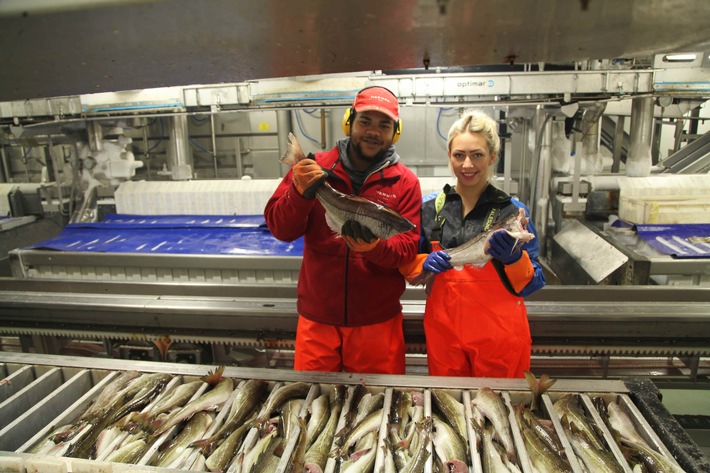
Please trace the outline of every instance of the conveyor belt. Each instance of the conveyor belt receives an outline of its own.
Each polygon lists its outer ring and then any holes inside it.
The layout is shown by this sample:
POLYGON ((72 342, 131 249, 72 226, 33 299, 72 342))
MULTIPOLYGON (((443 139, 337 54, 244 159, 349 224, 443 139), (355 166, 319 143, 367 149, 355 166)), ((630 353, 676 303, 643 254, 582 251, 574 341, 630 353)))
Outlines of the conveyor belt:
MULTIPOLYGON (((215 367, 209 366, 99 359, 88 362, 87 358, 0 353, 0 368, 8 383, 0 385, 0 425, 6 426, 0 429, 0 466, 11 464, 30 471, 37 466, 66 465, 70 471, 83 471, 87 468, 105 468, 100 471, 131 471, 131 465, 29 453, 30 449, 46 438, 57 426, 72 423, 84 412, 96 396, 121 374, 130 369, 146 373, 167 373, 183 384, 197 379, 215 367)), ((710 462, 658 401, 658 392, 648 380, 634 379, 626 382, 589 380, 559 380, 542 398, 541 416, 550 419, 565 448, 565 453, 574 472, 581 472, 582 460, 570 446, 562 418, 553 405, 565 395, 577 396, 588 416, 599 426, 604 440, 625 472, 631 471, 608 428, 604 426, 596 402, 617 403, 631 419, 640 435, 657 451, 689 472, 710 471, 710 462)), ((347 388, 348 400, 358 385, 365 386, 366 392, 372 395, 384 394, 382 401, 382 413, 389 413, 398 393, 421 394, 424 416, 443 415, 438 404, 442 391, 462 406, 464 418, 473 418, 477 396, 488 387, 500 395, 509 409, 518 404, 530 405, 530 393, 524 380, 452 378, 415 376, 355 375, 340 373, 316 373, 227 367, 223 375, 235 379, 235 386, 241 381, 254 379, 267 381, 270 395, 283 384, 305 382, 311 387, 304 401, 306 407, 318 396, 341 384, 347 388)), ((511 410, 510 420, 512 427, 516 461, 524 473, 532 473, 531 460, 521 436, 515 434, 519 426, 511 410)), ((478 443, 471 440, 477 435, 474 429, 468 429, 464 435, 468 451, 468 464, 475 473, 481 471, 481 451, 478 443)), ((378 428, 380 443, 388 435, 391 416, 383 415, 378 428)), ((294 451, 288 443, 276 471, 283 472, 294 451)), ((138 464, 149 465, 155 453, 149 451, 138 464)), ((326 471, 338 472, 336 461, 332 458, 326 471)), ((299 414, 306 420, 311 412, 306 408, 299 414)), ((430 458, 424 471, 431 472, 433 463, 430 458)), ((378 452, 377 466, 384 461, 378 452)))

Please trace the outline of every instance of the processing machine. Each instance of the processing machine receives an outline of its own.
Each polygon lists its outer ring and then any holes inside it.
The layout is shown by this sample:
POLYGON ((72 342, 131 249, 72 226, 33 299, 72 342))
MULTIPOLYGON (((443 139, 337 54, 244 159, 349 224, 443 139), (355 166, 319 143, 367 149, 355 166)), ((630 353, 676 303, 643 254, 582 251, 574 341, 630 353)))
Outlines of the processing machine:
MULTIPOLYGON (((525 381, 428 378, 423 324, 424 290, 408 286, 402 298, 408 374, 396 376, 292 372, 296 319, 296 292, 303 242, 281 243, 270 235, 262 217, 263 206, 288 168, 279 164, 292 131, 311 153, 329 148, 342 137, 341 118, 358 90, 371 84, 387 87, 399 97, 404 132, 396 150, 419 177, 423 196, 431 195, 448 182, 446 130, 465 109, 480 108, 498 121, 502 144, 497 184, 527 204, 538 232, 547 286, 526 299, 533 343, 532 372, 559 379, 542 398, 541 413, 561 437, 571 472, 586 469, 554 404, 571 394, 603 432, 603 441, 623 472, 633 469, 603 418, 605 408, 620 406, 652 449, 683 471, 710 471, 709 462, 685 431, 691 425, 670 415, 659 401, 662 387, 707 391, 710 372, 710 134, 707 124, 710 72, 706 2, 549 1, 544 7, 521 0, 500 4, 459 0, 399 2, 209 2, 141 0, 130 2, 62 2, 52 7, 39 3, 0 2, 0 40, 16 46, 0 51, 0 56, 0 165, 0 471, 161 471, 159 456, 179 427, 129 461, 108 461, 108 454, 41 451, 60 445, 57 428, 76 424, 87 435, 99 432, 80 422, 104 390, 125 376, 163 375, 165 382, 137 412, 193 382, 204 395, 216 388, 200 378, 221 365, 233 384, 232 401, 249 380, 264 380, 263 402, 283 386, 305 385, 297 418, 309 420, 315 400, 343 385, 350 404, 359 385, 383 401, 372 453, 376 472, 384 468, 393 407, 404 392, 418 399, 427 418, 438 412, 441 390, 452 396, 465 422, 475 417, 475 399, 489 387, 502 398, 519 429, 514 408, 533 403, 525 381)), ((464 428, 465 462, 472 471, 482 471, 481 433, 471 423, 464 428)), ((285 439, 271 470, 282 472, 298 455, 299 428, 285 439)), ((521 429, 513 430, 518 470, 532 473, 535 459, 521 429)), ((422 442, 427 472, 435 471, 439 456, 432 442, 422 442)), ((198 417, 217 428, 228 412, 219 409, 198 417)), ((199 466, 200 455, 191 449, 177 469, 199 466)), ((250 428, 243 454, 261 437, 250 428)), ((343 463, 330 459, 325 471, 340 471, 343 463)), ((708 429, 707 416, 699 416, 700 429, 708 429)))

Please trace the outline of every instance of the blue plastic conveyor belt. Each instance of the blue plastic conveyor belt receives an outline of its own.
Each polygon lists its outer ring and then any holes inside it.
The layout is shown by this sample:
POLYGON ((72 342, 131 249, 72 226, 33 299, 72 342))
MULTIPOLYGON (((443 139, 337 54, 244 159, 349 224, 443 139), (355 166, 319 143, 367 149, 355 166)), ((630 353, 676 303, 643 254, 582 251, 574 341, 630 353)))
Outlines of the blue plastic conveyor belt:
POLYGON ((226 216, 210 215, 141 215, 109 214, 101 222, 68 224, 58 236, 38 243, 26 248, 65 251, 88 252, 147 253, 191 254, 214 254, 260 256, 301 256, 303 252, 303 238, 291 242, 283 242, 275 239, 266 226, 263 216, 259 215, 226 216))

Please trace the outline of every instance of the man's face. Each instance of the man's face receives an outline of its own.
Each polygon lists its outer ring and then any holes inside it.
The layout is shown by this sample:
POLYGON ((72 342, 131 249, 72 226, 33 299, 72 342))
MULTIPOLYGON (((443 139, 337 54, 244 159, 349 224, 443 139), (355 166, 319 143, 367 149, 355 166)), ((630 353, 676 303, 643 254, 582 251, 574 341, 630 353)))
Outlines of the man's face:
POLYGON ((356 154, 355 159, 363 161, 369 164, 379 161, 382 155, 388 150, 392 143, 395 129, 395 124, 393 120, 383 113, 374 111, 357 112, 355 118, 351 126, 351 131, 350 135, 352 148, 356 154))

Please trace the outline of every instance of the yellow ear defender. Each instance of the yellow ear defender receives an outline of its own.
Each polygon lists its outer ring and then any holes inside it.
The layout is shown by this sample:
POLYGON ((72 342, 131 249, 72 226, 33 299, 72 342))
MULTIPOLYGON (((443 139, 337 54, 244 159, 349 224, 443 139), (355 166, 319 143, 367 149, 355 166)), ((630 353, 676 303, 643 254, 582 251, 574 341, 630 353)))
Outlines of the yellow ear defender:
MULTIPOLYGON (((345 135, 346 136, 350 136, 351 125, 351 121, 352 115, 354 111, 352 107, 348 107, 345 112, 342 123, 342 129, 345 135)), ((395 144, 399 139, 401 134, 402 126, 402 121, 400 118, 395 126, 395 132, 393 137, 392 144, 395 144)))

